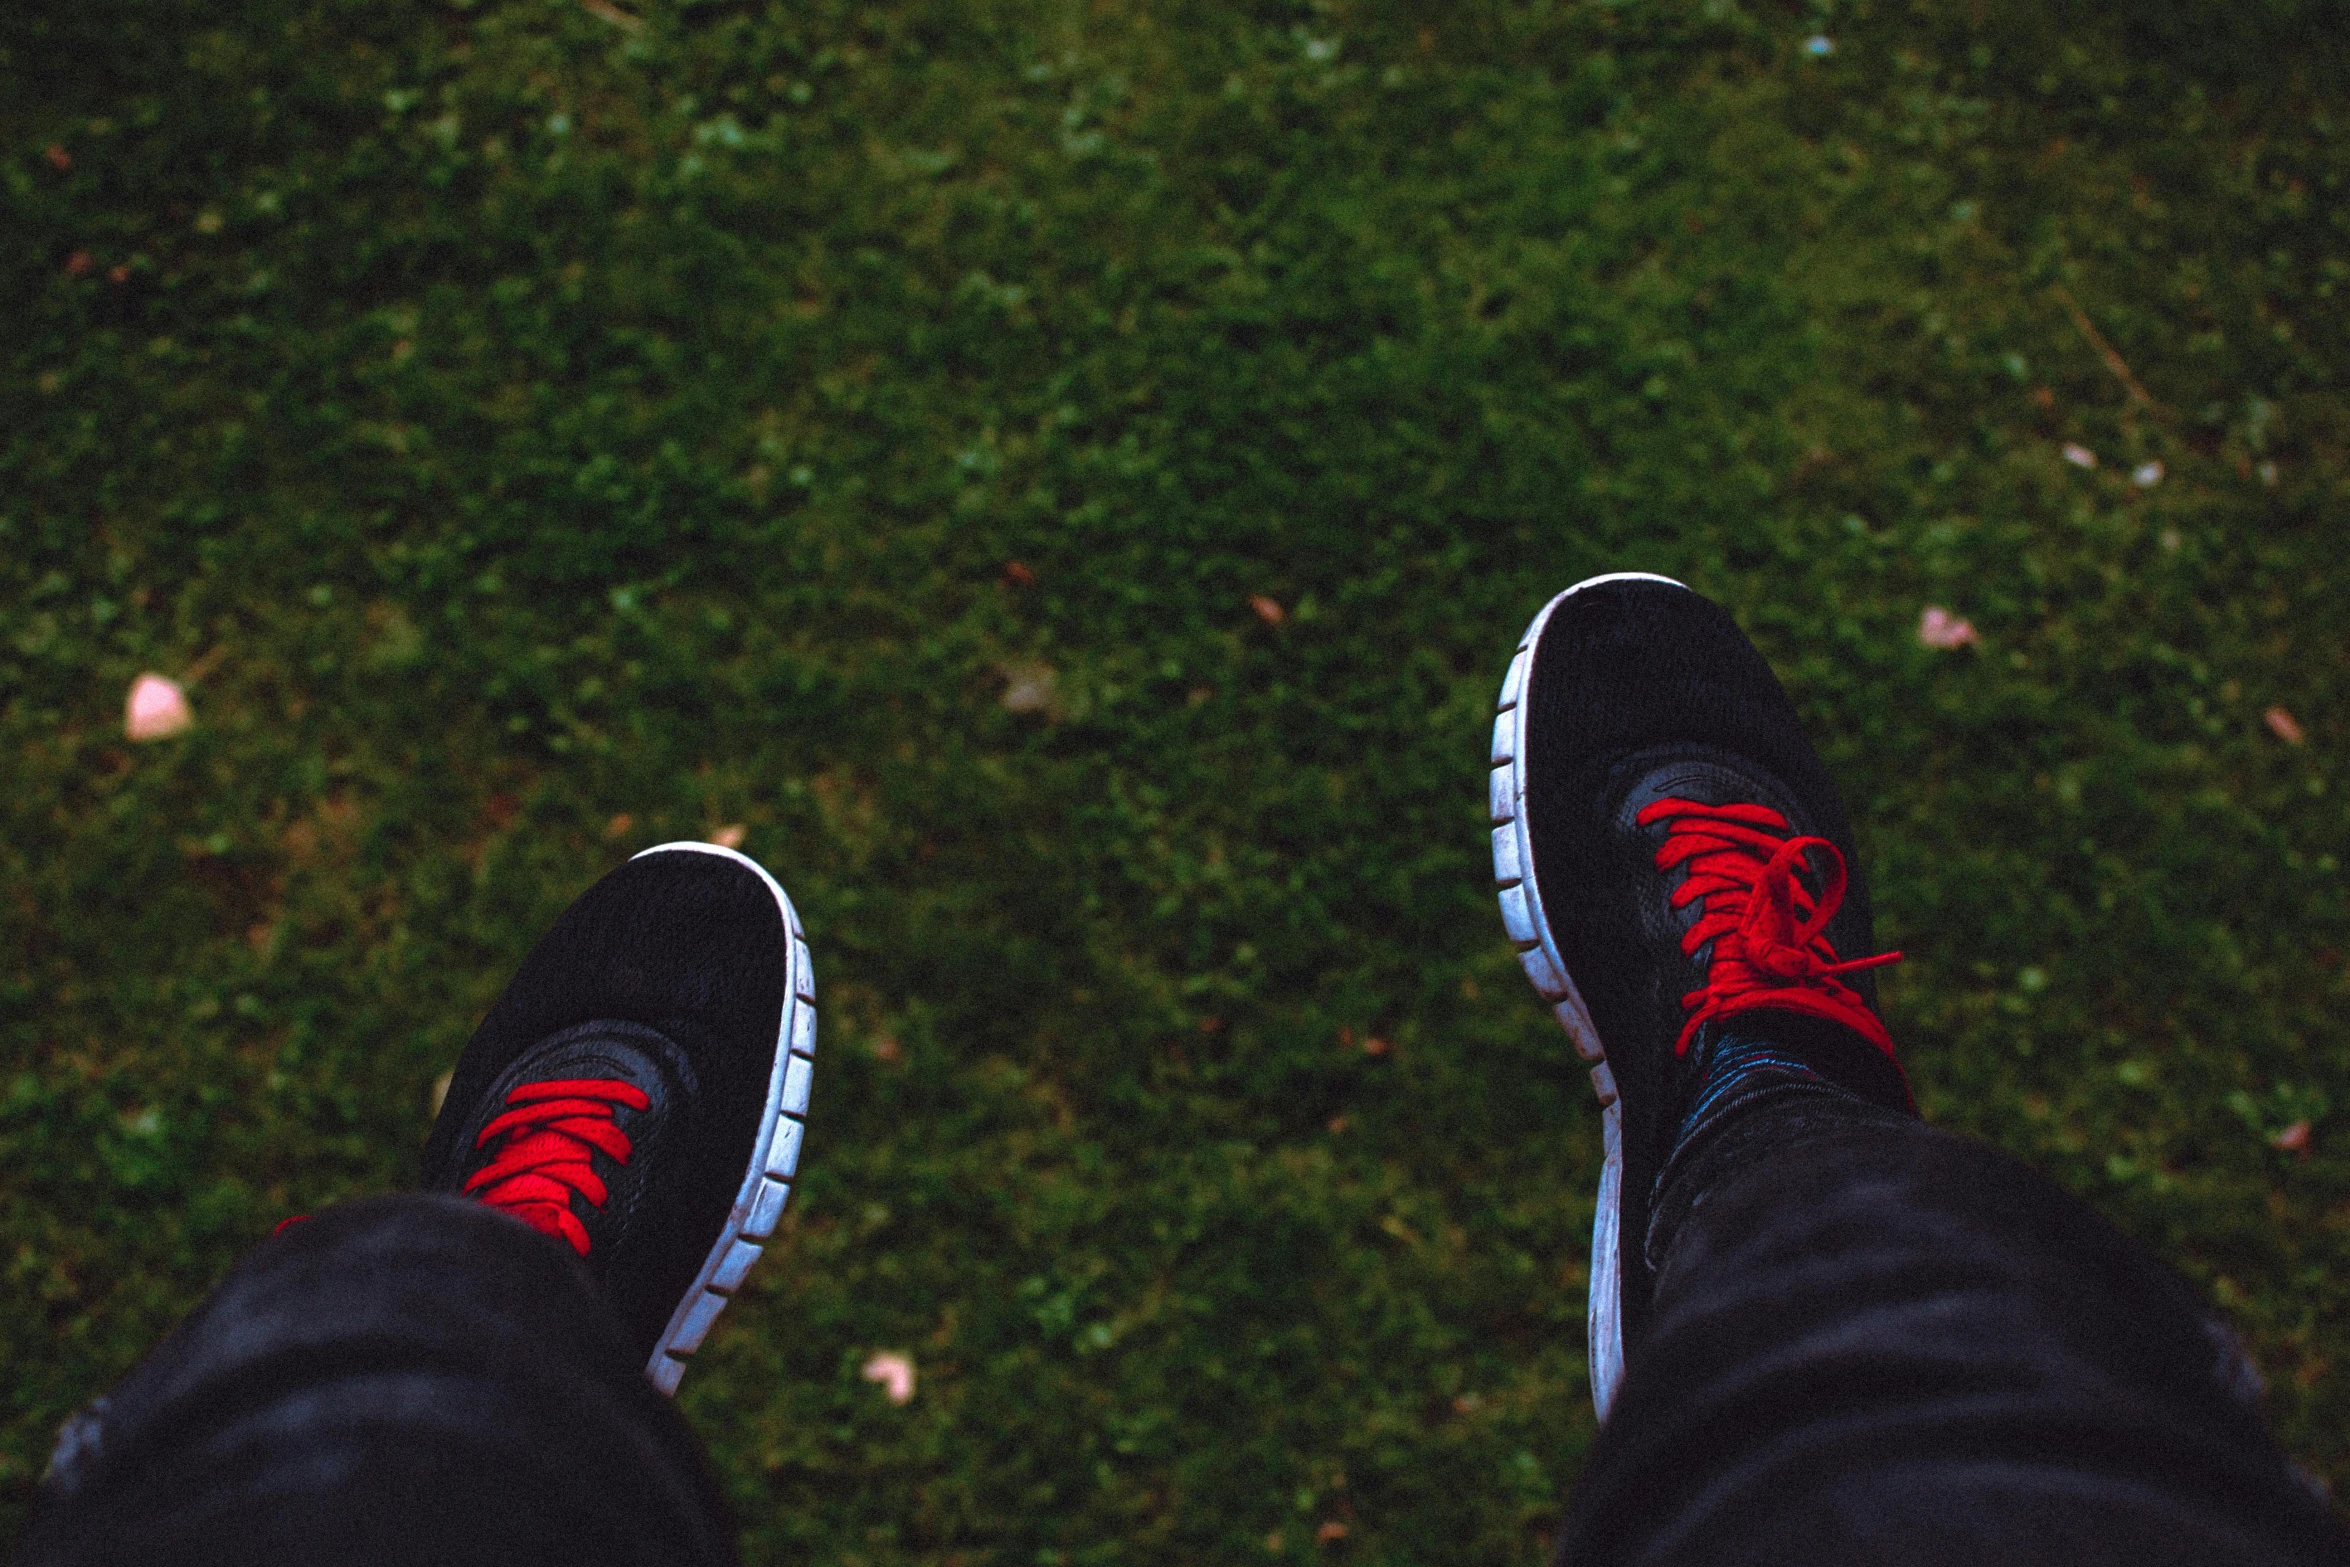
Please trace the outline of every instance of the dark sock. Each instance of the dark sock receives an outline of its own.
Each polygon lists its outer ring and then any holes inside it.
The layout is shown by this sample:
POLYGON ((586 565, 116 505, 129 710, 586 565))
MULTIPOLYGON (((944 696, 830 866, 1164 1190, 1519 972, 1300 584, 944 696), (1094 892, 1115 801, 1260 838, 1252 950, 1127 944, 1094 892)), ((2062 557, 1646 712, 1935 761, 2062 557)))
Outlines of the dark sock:
POLYGON ((1719 1116, 1734 1111, 1753 1096, 1780 1090, 1816 1090, 1843 1092, 1793 1052, 1770 1040, 1735 1033, 1723 1035, 1708 1048, 1700 1084, 1675 1136, 1675 1150, 1692 1141, 1719 1116))
POLYGON ((1799 1014, 1757 1011, 1738 1016, 1725 1029, 1707 1029, 1691 1047, 1700 1053, 1700 1077, 1653 1189, 1645 1251, 1652 1267, 1659 1265, 1671 1234, 1713 1181, 1761 1152, 1740 1131, 1760 1105, 1805 1100, 1807 1113, 1793 1125, 1916 1117, 1901 1068, 1880 1050, 1845 1027, 1799 1014))

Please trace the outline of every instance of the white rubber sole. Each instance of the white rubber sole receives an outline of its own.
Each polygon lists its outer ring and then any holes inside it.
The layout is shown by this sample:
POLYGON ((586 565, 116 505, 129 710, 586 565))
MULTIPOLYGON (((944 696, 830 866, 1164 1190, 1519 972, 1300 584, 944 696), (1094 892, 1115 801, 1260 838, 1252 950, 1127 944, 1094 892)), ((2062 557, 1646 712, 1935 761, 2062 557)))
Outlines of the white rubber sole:
POLYGON ((1554 610, 1574 594, 1604 583, 1633 580, 1686 585, 1649 572, 1618 572, 1591 577, 1554 596, 1533 619, 1518 644, 1498 700, 1490 754, 1489 807, 1494 874, 1504 923, 1521 965, 1538 994, 1550 1006, 1581 1058, 1591 1063, 1590 1077, 1602 1108, 1603 1166, 1593 1225, 1587 1311, 1591 1393, 1598 1418, 1606 1419, 1623 1373, 1619 1215, 1622 1174, 1622 1126, 1617 1091, 1601 1039, 1553 938, 1531 875, 1533 860, 1526 818, 1526 689, 1534 647, 1554 610))
POLYGON ((773 896, 790 935, 788 988, 778 1025, 777 1044, 760 1131, 747 1170, 725 1224, 690 1287, 685 1292, 648 1361, 645 1374, 664 1394, 674 1395, 689 1358, 700 1346, 772 1235, 786 1204, 801 1148, 810 1094, 816 1027, 811 959, 799 918, 783 889, 763 867, 739 852, 712 844, 687 841, 657 845, 632 858, 670 852, 697 852, 728 858, 757 874, 773 896))

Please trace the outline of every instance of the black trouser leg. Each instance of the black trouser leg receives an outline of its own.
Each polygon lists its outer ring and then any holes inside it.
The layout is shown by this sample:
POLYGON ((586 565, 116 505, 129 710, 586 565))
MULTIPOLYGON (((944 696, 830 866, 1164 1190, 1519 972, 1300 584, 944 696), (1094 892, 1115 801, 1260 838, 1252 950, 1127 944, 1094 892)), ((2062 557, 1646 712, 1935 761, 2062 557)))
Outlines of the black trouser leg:
POLYGON ((111 1391, 95 1418, 76 1417, 17 1554, 21 1564, 428 1564, 716 1564, 736 1561, 731 1521, 691 1431, 653 1387, 570 1249, 478 1204, 448 1197, 406 1196, 349 1203, 289 1229, 251 1252, 194 1313, 111 1391))
POLYGON ((1592 1451, 1562 1540, 1561 1561, 1576 1564, 1754 1563, 2185 1564, 2350 1561, 2350 1535, 2289 1465, 2261 1420, 2256 1381, 2234 1340, 2181 1279, 2049 1181, 1992 1149, 1832 1092, 1774 1096, 1712 1128, 1708 1142, 1670 1169, 1650 1250, 1660 1269, 1648 1335, 1632 1350, 1618 1400, 1592 1451))

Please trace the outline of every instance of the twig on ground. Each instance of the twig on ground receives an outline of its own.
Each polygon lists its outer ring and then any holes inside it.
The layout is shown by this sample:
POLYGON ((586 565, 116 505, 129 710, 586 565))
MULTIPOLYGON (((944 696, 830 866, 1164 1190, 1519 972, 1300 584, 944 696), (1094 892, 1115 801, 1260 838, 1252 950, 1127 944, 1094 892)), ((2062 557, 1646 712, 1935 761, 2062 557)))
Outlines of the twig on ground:
POLYGON ((608 0, 579 0, 582 7, 590 13, 626 31, 633 32, 640 31, 644 25, 642 19, 623 10, 608 0))
POLYGON ((226 659, 230 650, 227 643, 219 643, 197 658, 180 672, 181 684, 192 687, 199 683, 226 659))
POLYGON ((2132 401, 2159 412, 2160 406, 2137 380, 2127 363, 2104 337, 2068 290, 2060 284, 2054 286, 2053 293, 2076 327, 2097 353, 2108 370, 2121 382, 2132 401))

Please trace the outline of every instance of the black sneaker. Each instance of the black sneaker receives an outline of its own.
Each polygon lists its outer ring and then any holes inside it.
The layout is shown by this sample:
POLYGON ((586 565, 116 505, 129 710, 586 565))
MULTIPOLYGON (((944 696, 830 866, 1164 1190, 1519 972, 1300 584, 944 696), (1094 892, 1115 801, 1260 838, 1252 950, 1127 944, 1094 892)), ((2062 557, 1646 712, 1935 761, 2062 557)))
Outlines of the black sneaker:
POLYGON ((1604 1157, 1588 1287, 1593 1401, 1604 1419, 1646 1315, 1654 1260, 1647 1251, 1651 1197, 1712 1041, 1734 1016, 1741 1034, 1772 1037, 1868 1099, 1906 1107, 1909 1093, 1875 1005, 1872 966, 1871 916, 1840 798, 1768 665, 1723 609, 1670 578, 1626 572, 1592 578, 1558 595, 1532 620, 1507 673, 1493 735, 1489 799, 1495 872, 1505 924, 1525 970, 1585 1060, 1603 1108, 1604 1157))
POLYGON ((457 1067, 424 1155, 426 1189, 466 1192, 573 1246, 646 1356, 647 1377, 673 1393, 685 1367, 776 1226, 797 1164, 809 1094, 816 1027, 810 958, 797 916, 780 885, 748 857, 711 844, 673 843, 642 852, 579 897, 539 942, 479 1027, 457 1067))

